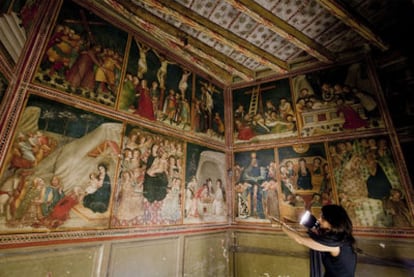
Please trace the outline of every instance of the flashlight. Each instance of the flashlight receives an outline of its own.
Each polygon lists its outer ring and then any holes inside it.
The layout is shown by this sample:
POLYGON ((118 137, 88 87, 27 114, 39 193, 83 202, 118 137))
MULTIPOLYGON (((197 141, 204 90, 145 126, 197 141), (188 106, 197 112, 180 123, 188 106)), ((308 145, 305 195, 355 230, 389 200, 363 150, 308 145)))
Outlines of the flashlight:
POLYGON ((314 229, 312 228, 319 229, 319 222, 316 218, 316 217, 312 215, 309 211, 305 211, 305 212, 302 216, 300 220, 300 224, 308 228, 309 229, 314 229))

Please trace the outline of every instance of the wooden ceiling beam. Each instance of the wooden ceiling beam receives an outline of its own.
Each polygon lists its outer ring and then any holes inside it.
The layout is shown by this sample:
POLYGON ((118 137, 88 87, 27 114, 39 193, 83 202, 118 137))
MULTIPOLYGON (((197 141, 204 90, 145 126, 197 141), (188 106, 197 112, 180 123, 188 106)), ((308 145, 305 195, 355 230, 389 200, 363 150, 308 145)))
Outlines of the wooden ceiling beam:
MULTIPOLYGON (((177 21, 213 38, 223 44, 237 51, 254 60, 264 66, 270 68, 278 73, 286 73, 288 69, 288 64, 284 61, 276 57, 270 53, 250 43, 246 43, 246 41, 224 28, 212 22, 208 19, 192 11, 186 7, 172 0, 165 0, 161 1, 155 0, 140 0, 147 6, 174 18, 177 21)), ((123 0, 117 2, 129 2, 124 0, 123 0)))
MULTIPOLYGON (((150 14, 145 10, 133 4, 129 1, 117 0, 104 0, 105 3, 110 6, 112 10, 115 10, 114 16, 122 15, 130 27, 138 27, 139 29, 134 29, 139 35, 144 37, 149 40, 153 40, 156 39, 159 46, 161 42, 165 50, 161 49, 156 49, 158 53, 172 52, 183 60, 189 65, 195 66, 199 69, 223 84, 231 84, 234 76, 228 72, 230 72, 250 80, 253 76, 248 77, 242 72, 229 67, 223 68, 212 62, 213 58, 209 56, 201 57, 189 52, 187 48, 183 44, 182 38, 176 37, 178 35, 165 32, 164 28, 172 26, 150 14)), ((222 66, 226 66, 224 62, 222 66)))
POLYGON ((364 38, 377 47, 382 51, 386 51, 389 47, 381 38, 381 37, 374 32, 369 26, 369 25, 364 18, 352 11, 339 1, 329 0, 317 0, 318 3, 332 14, 339 19, 345 24, 350 27, 364 38))
POLYGON ((322 62, 331 63, 335 61, 335 55, 318 43, 311 39, 301 32, 277 16, 254 1, 250 0, 228 0, 226 1, 235 8, 251 17, 257 22, 265 26, 270 30, 279 35, 283 38, 322 62))
POLYGON ((133 13, 143 20, 151 24, 156 26, 164 32, 169 34, 169 38, 173 40, 176 44, 184 46, 181 49, 186 49, 199 57, 204 59, 213 63, 234 75, 238 76, 244 80, 249 81, 254 80, 255 73, 249 69, 211 47, 193 38, 184 32, 163 20, 153 15, 146 10, 136 5, 129 3, 131 1, 121 1, 123 0, 117 1, 123 4, 125 8, 129 9, 133 13))

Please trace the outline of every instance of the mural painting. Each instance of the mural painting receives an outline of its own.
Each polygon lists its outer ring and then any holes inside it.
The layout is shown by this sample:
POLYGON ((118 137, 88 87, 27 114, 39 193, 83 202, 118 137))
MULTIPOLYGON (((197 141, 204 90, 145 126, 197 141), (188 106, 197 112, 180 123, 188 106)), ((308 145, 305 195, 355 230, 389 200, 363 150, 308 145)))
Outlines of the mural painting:
POLYGON ((235 198, 235 212, 237 221, 256 222, 269 222, 271 217, 275 217, 279 218, 280 214, 279 202, 281 198, 281 192, 277 178, 276 172, 277 168, 275 162, 274 149, 261 150, 248 152, 235 153, 235 163, 233 171, 235 198))
POLYGON ((224 141, 224 100, 222 91, 209 82, 205 80, 186 69, 167 59, 163 53, 159 53, 134 37, 131 44, 126 73, 118 104, 119 110, 135 114, 148 120, 160 122, 180 130, 191 131, 206 135, 211 138, 224 141))
POLYGON ((120 150, 122 124, 101 116, 30 94, 25 108, 20 117, 11 147, 5 161, 0 179, 0 232, 9 233, 27 231, 36 231, 62 229, 91 228, 103 228, 108 227, 115 176, 120 150))
POLYGON ((129 35, 83 9, 70 1, 64 1, 62 8, 52 35, 47 43, 44 55, 35 78, 36 82, 52 87, 73 95, 78 96, 109 106, 114 106, 120 85, 124 53, 129 35))
POLYGON ((187 148, 186 182, 184 204, 184 223, 191 223, 226 222, 228 212, 227 203, 226 186, 225 157, 224 153, 212 150, 208 148, 188 143, 187 148))
POLYGON ((292 81, 295 98, 295 106, 297 114, 299 128, 301 136, 312 136, 359 130, 367 130, 384 126, 381 116, 375 89, 369 77, 369 72, 367 66, 362 62, 326 70, 314 72, 304 75, 295 76, 292 81))
POLYGON ((278 148, 278 161, 277 178, 281 193, 280 210, 280 218, 286 221, 294 223, 298 222, 298 219, 305 210, 310 210, 315 216, 319 216, 321 206, 335 202, 332 184, 331 171, 326 157, 325 148, 323 143, 317 143, 315 144, 299 144, 291 146, 278 148))
POLYGON ((390 227, 401 228, 414 226, 414 222, 410 211, 408 205, 407 195, 399 177, 396 165, 391 152, 390 143, 386 137, 372 137, 352 140, 348 140, 333 142, 329 144, 329 155, 332 161, 333 169, 333 177, 335 180, 339 200, 341 205, 345 207, 355 226, 368 227, 390 227))
POLYGON ((184 185, 183 176, 184 169, 183 168, 185 148, 184 142, 170 137, 157 134, 147 131, 135 126, 128 125, 125 131, 125 136, 122 149, 122 160, 120 166, 118 184, 118 189, 115 199, 115 207, 112 219, 112 227, 119 227, 142 226, 159 225, 178 224, 182 223, 182 193, 184 185))
POLYGON ((234 131, 234 139, 235 143, 239 143, 253 140, 256 141, 289 137, 297 135, 297 129, 296 116, 294 110, 290 89, 289 80, 285 79, 267 83, 261 84, 251 87, 235 90, 233 93, 233 109, 234 131))

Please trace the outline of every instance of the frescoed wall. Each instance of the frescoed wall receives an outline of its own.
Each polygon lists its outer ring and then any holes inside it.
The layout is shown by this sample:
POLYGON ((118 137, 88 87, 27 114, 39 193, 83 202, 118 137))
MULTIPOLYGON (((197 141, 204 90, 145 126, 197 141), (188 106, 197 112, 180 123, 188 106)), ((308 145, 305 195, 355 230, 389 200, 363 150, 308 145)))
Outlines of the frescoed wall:
POLYGON ((118 156, 120 152, 122 123, 113 120, 102 116, 34 95, 30 95, 25 108, 20 117, 13 141, 2 170, 1 181, 1 190, 7 193, 1 195, 0 215, 1 225, 1 232, 20 232, 21 228, 31 231, 60 228, 67 229, 108 227, 112 192, 115 187, 115 173, 117 172, 118 156))
POLYGON ((137 38, 134 38, 131 44, 125 78, 118 102, 118 109, 148 120, 161 123, 182 131, 192 131, 198 134, 220 141, 224 141, 224 116, 223 93, 221 89, 190 71, 167 59, 164 55, 151 48, 137 38))
POLYGON ((44 50, 44 54, 35 77, 36 82, 52 87, 69 94, 80 97, 109 106, 115 106, 116 100, 120 86, 126 45, 128 40, 128 34, 105 21, 70 1, 64 2, 52 33, 44 50))
POLYGON ((271 149, 236 153, 234 170, 235 220, 241 222, 269 222, 273 217, 293 224, 298 223, 301 216, 307 210, 318 216, 322 206, 329 204, 339 204, 345 207, 356 227, 370 227, 407 228, 412 227, 414 222, 407 199, 407 188, 402 185, 394 158, 389 146, 390 142, 386 137, 370 137, 358 139, 335 141, 328 143, 299 144, 271 149))
MULTIPOLYGON (((280 80, 268 80, 255 84, 248 83, 235 89, 219 87, 211 78, 193 71, 135 34, 120 29, 70 1, 64 1, 55 21, 44 35, 50 34, 39 48, 41 59, 27 57, 22 72, 23 79, 11 100, 11 115, 3 116, 8 131, 0 130, 7 141, 0 154, 5 157, 0 169, 0 248, 16 247, 16 251, 9 251, 1 263, 11 272, 30 272, 33 256, 25 252, 29 243, 35 245, 32 255, 40 254, 45 263, 35 269, 42 274, 58 274, 75 262, 77 252, 89 259, 79 263, 90 274, 149 273, 202 275, 206 273, 223 276, 235 265, 234 272, 248 274, 265 270, 274 270, 270 255, 264 259, 253 247, 262 247, 266 255, 277 250, 277 260, 287 270, 303 275, 307 259, 300 260, 301 268, 296 267, 297 255, 307 258, 307 253, 298 248, 289 257, 290 245, 272 220, 277 218, 295 225, 304 211, 311 210, 316 216, 324 204, 337 203, 347 208, 358 234, 375 233, 413 236, 412 200, 398 160, 401 154, 374 82, 375 77, 364 61, 290 76, 280 80), (38 63, 32 79, 30 65, 38 63), (77 240, 91 242, 87 247, 77 240), (246 261, 258 260, 250 267, 246 261), (48 246, 39 250, 39 243, 48 246)), ((392 248, 411 253, 398 243, 392 248)), ((6 87, 16 85, 5 81, 6 87)))
POLYGON ((193 144, 187 144, 186 169, 186 181, 184 205, 184 222, 187 223, 226 222, 228 213, 228 201, 226 185, 225 157, 224 153, 193 144))
POLYGON ((259 84, 255 86, 236 90, 233 93, 233 113, 234 135, 234 143, 239 143, 251 141, 259 141, 284 138, 288 137, 297 136, 297 122, 289 82, 289 78, 277 81, 259 84))
POLYGON ((112 222, 112 226, 117 227, 130 227, 134 226, 180 224, 182 223, 182 202, 181 197, 184 184, 183 178, 184 170, 184 165, 185 145, 183 141, 153 133, 135 126, 127 125, 125 132, 125 136, 122 149, 122 158, 119 171, 118 188, 115 199, 115 207, 112 222))
POLYGON ((379 128, 383 128, 384 126, 374 85, 367 64, 363 62, 359 62, 301 75, 292 78, 294 97, 294 101, 296 109, 300 134, 304 137, 322 135, 346 132, 352 132, 356 130, 366 130, 379 128))
POLYGON ((389 141, 386 137, 370 137, 358 139, 341 141, 335 141, 329 144, 329 154, 332 160, 333 170, 333 177, 337 186, 337 191, 339 203, 346 208, 353 221, 355 226, 370 227, 394 227, 399 228, 414 227, 414 222, 408 206, 406 190, 402 185, 394 158, 393 157, 389 141))
POLYGON ((279 218, 280 214, 280 208, 279 204, 280 198, 280 189, 277 182, 274 149, 266 149, 264 150, 241 152, 235 154, 234 178, 235 204, 236 209, 235 213, 237 221, 269 222, 272 216, 279 218))

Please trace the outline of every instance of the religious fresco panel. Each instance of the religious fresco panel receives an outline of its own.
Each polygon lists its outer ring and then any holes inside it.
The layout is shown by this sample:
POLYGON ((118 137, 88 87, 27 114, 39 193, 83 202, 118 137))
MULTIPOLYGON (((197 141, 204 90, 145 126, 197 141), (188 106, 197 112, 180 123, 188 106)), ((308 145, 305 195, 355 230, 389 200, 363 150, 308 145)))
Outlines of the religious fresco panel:
POLYGON ((233 91, 233 99, 234 143, 239 144, 239 143, 255 141, 254 142, 297 136, 297 122, 293 104, 292 103, 292 97, 290 88, 289 79, 281 80, 259 84, 255 86, 239 89, 233 91))
POLYGON ((274 149, 266 149, 262 150, 235 153, 233 172, 235 203, 234 207, 235 211, 235 217, 236 221, 245 222, 255 222, 268 223, 272 217, 280 218, 280 210, 281 192, 278 184, 276 172, 277 168, 275 161, 275 156, 274 149))
POLYGON ((367 65, 363 62, 351 64, 314 72, 304 75, 299 75, 292 78, 295 108, 297 115, 297 121, 301 137, 314 136, 374 129, 384 127, 384 123, 382 119, 377 97, 377 93, 370 77, 370 73, 367 65))
POLYGON ((128 39, 128 34, 70 1, 64 1, 54 29, 46 46, 44 54, 35 77, 35 81, 69 94, 81 97, 105 105, 113 107, 115 105, 120 85, 125 50, 128 39))
POLYGON ((182 194, 184 186, 184 181, 183 177, 184 171, 185 145, 183 141, 168 136, 157 134, 133 125, 127 125, 125 132, 121 156, 121 161, 118 182, 118 189, 114 200, 115 201, 111 224, 112 227, 135 227, 169 225, 178 224, 182 224, 182 194))
POLYGON ((199 223, 226 222, 228 211, 227 207, 228 199, 226 193, 226 175, 225 154, 199 145, 188 143, 187 147, 186 166, 186 181, 184 197, 184 224, 199 223))
POLYGON ((115 189, 115 177, 119 160, 122 128, 123 124, 99 115, 34 95, 29 95, 25 107, 20 116, 12 144, 7 154, 0 178, 0 190, 5 193, 0 194, 0 232, 4 233, 23 232, 32 232, 50 230, 60 230, 96 228, 107 228, 109 224, 109 218, 112 202, 112 194, 115 189))
POLYGON ((413 218, 408 205, 407 193, 406 189, 401 182, 395 161, 392 154, 390 140, 386 137, 370 137, 350 140, 337 141, 329 143, 329 156, 332 161, 333 171, 332 177, 335 181, 339 203, 346 209, 352 220, 355 226, 364 227, 379 227, 408 228, 414 226, 413 218))
POLYGON ((299 222, 299 218, 305 210, 309 210, 319 216, 321 206, 326 204, 335 203, 329 163, 326 156, 324 143, 302 144, 271 149, 235 153, 234 180, 235 202, 235 215, 236 221, 243 222, 269 223, 273 218, 294 224, 299 222))
POLYGON ((180 66, 166 57, 163 53, 159 53, 135 37, 132 41, 130 49, 126 73, 118 103, 118 110, 134 114, 144 119, 168 125, 181 131, 191 131, 215 140, 224 141, 224 100, 222 90, 189 70, 180 66))
POLYGON ((311 211, 317 217, 319 217, 321 206, 335 203, 334 191, 332 186, 331 169, 326 156, 325 145, 322 143, 314 143, 312 144, 299 144, 291 146, 283 147, 277 149, 278 157, 278 163, 277 178, 281 193, 280 210, 280 219, 288 222, 297 223, 305 210, 311 211))

